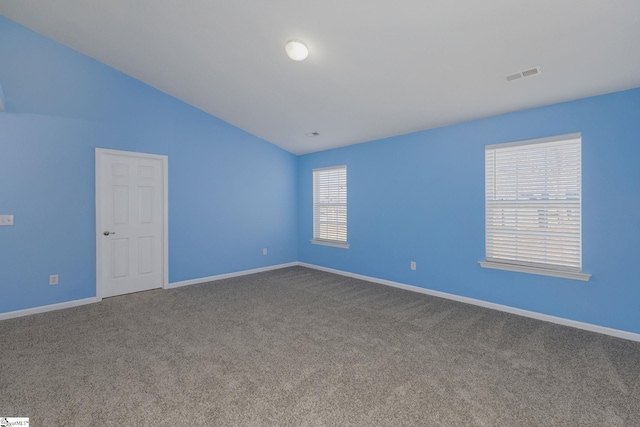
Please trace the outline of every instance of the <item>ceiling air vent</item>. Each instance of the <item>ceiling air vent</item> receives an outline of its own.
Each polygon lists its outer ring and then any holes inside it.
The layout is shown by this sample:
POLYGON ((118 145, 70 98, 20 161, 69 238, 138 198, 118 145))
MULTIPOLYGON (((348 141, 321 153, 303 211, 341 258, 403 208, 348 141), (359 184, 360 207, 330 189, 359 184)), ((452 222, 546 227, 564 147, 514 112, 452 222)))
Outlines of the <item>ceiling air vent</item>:
POLYGON ((533 68, 526 70, 513 74, 506 76, 506 79, 508 82, 522 78, 535 76, 541 74, 542 72, 540 66, 538 66, 533 68))

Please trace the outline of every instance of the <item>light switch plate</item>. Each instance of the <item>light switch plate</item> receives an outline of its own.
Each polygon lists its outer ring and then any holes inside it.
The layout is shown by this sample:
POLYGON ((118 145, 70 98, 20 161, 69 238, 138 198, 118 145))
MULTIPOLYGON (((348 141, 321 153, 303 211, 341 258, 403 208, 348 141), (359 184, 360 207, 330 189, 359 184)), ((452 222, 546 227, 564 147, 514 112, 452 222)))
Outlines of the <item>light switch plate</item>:
POLYGON ((0 226, 10 226, 14 225, 14 215, 0 215, 0 226))

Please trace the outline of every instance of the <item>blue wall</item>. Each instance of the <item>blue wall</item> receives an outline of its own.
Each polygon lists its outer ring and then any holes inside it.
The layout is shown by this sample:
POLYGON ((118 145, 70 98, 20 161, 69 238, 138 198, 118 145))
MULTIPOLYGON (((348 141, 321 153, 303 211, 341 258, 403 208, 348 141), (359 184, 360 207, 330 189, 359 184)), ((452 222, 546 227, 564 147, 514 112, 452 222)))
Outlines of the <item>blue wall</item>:
POLYGON ((398 282, 631 332, 640 333, 640 146, 640 88, 466 123, 300 156, 298 181, 299 261, 398 282), (563 134, 582 132, 583 190, 583 271, 593 275, 589 282, 480 268, 477 262, 484 259, 484 145, 563 134), (312 168, 347 164, 348 183, 348 249, 312 245, 312 168), (417 261, 417 271, 410 271, 411 260, 417 261))
POLYGON ((297 157, 100 63, 0 16, 0 79, 5 95, 5 112, 0 112, 0 214, 15 214, 15 227, 0 227, 0 313, 95 296, 95 188, 94 153, 96 147, 161 154, 169 156, 169 281, 173 282, 297 261, 297 157), (60 274, 59 286, 48 286, 48 275, 60 274), (262 256, 263 247, 269 248, 269 255, 262 256))
POLYGON ((4 88, 6 112, 0 113, 0 214, 15 214, 15 227, 0 227, 0 313, 95 296, 95 256, 94 147, 169 155, 169 281, 174 282, 295 261, 299 261, 408 284, 617 329, 640 333, 640 244, 640 88, 297 157, 0 16, 0 83, 4 88), (572 133, 583 133, 583 270, 594 275, 589 282, 484 269, 477 262, 484 259, 484 146, 488 144, 572 133), (312 168, 344 164, 348 165, 350 249, 312 245, 312 168), (48 286, 48 274, 60 273, 60 286, 48 286), (411 260, 417 261, 418 271, 408 269, 411 260), (260 253, 264 246, 270 250, 266 257, 260 253))

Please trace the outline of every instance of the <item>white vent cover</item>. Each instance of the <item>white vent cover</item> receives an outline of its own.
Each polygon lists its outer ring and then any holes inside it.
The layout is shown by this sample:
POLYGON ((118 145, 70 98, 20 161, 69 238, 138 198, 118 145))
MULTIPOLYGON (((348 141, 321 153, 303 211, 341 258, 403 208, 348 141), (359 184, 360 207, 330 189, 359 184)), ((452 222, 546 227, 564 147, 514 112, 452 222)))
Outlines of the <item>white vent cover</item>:
POLYGON ((530 77, 542 74, 542 70, 541 70, 540 66, 538 66, 533 68, 522 71, 519 72, 514 74, 508 75, 507 74, 506 79, 508 82, 526 77, 530 77))

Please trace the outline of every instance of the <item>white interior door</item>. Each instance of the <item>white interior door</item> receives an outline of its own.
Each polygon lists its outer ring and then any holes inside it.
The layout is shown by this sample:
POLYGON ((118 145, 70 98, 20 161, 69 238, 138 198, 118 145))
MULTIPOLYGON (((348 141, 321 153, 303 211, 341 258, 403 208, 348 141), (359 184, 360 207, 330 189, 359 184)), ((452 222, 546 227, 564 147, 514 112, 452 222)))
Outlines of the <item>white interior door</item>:
POLYGON ((97 258, 97 297, 101 298, 163 287, 165 282, 166 244, 166 200, 166 157, 108 150, 96 149, 96 174, 97 258))

